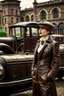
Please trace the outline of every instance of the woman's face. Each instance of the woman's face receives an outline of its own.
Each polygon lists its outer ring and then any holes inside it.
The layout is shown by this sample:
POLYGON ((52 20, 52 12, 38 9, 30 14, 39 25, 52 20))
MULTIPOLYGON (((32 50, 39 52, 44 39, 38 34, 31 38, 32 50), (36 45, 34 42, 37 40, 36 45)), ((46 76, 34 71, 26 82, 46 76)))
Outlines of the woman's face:
POLYGON ((47 36, 49 32, 50 31, 48 31, 44 28, 40 28, 39 31, 39 35, 42 36, 47 36))

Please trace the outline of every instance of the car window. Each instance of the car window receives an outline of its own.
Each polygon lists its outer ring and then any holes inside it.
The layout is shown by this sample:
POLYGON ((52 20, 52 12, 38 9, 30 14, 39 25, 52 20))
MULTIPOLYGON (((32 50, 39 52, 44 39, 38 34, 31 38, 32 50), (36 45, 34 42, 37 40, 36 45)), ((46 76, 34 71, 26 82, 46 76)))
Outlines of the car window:
POLYGON ((38 36, 38 29, 36 28, 32 28, 32 36, 38 36))
POLYGON ((26 32, 26 36, 30 36, 30 30, 27 26, 26 32))
POLYGON ((10 32, 10 36, 15 36, 14 28, 12 28, 12 32, 10 32))
POLYGON ((14 29, 16 29, 16 37, 20 37, 21 33, 20 35, 20 28, 19 27, 14 29))

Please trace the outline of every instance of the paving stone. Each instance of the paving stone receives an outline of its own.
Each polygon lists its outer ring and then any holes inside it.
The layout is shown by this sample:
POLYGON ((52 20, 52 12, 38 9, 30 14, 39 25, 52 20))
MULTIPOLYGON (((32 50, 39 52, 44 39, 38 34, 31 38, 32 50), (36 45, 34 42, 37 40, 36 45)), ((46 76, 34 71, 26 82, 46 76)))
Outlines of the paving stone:
MULTIPOLYGON (((55 81, 56 85, 56 89, 57 89, 58 96, 64 96, 64 79, 62 80, 57 80, 55 81)), ((9 95, 12 96, 32 96, 32 90, 28 90, 24 92, 22 92, 15 94, 9 95)))

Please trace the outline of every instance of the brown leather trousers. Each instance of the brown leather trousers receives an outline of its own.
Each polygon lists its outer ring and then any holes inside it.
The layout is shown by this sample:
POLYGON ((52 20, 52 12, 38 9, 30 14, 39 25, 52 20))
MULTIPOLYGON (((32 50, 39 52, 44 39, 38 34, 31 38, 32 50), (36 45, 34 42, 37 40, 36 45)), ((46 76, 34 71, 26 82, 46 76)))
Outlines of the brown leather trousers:
POLYGON ((42 73, 40 72, 39 71, 36 77, 35 74, 32 78, 33 92, 33 96, 57 96, 56 89, 54 81, 50 82, 47 82, 43 83, 42 77, 41 79, 42 73))

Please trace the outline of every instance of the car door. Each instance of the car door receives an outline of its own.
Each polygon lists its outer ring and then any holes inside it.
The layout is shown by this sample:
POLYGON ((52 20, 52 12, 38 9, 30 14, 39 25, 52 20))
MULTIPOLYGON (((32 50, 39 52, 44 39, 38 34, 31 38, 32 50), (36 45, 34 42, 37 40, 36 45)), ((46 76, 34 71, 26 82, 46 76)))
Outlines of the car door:
POLYGON ((39 38, 39 32, 38 28, 32 27, 31 30, 31 40, 30 45, 31 51, 34 51, 35 45, 36 47, 36 43, 39 38))
POLYGON ((30 47, 31 39, 31 31, 30 27, 28 27, 25 29, 24 40, 24 52, 25 52, 29 51, 28 52, 32 49, 30 47))
POLYGON ((25 36, 24 47, 24 51, 26 51, 33 52, 37 41, 39 38, 39 33, 38 28, 34 27, 27 27, 27 31, 25 32, 25 36))

